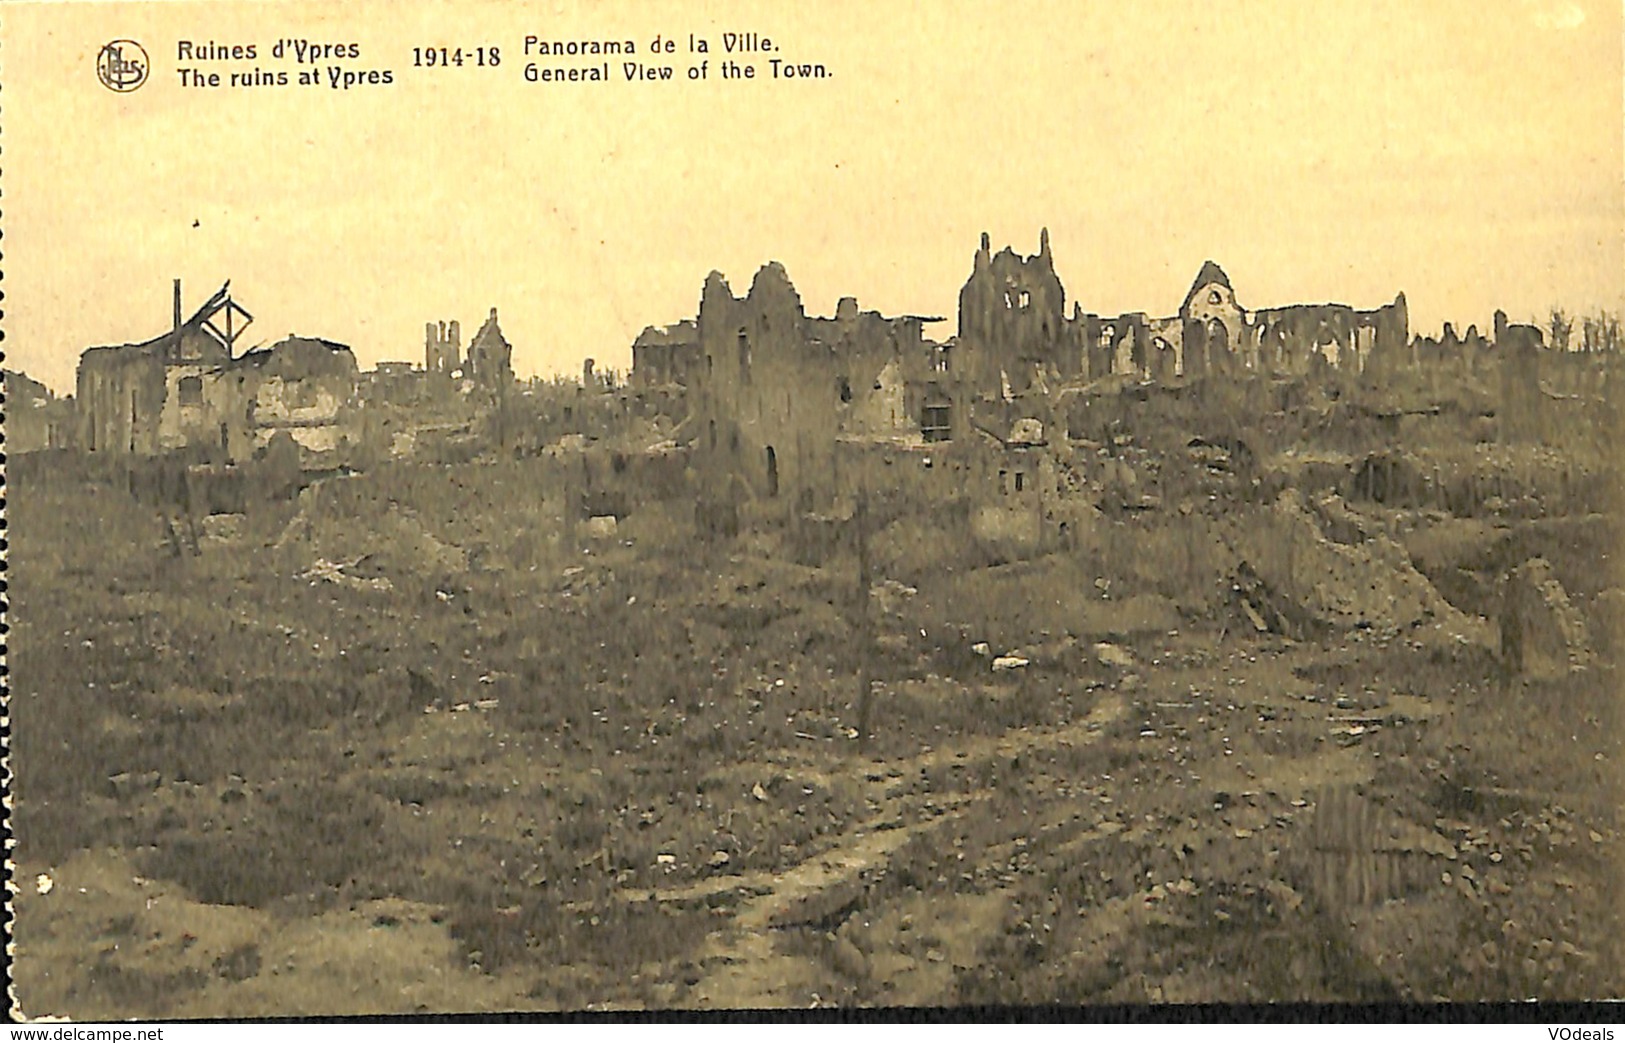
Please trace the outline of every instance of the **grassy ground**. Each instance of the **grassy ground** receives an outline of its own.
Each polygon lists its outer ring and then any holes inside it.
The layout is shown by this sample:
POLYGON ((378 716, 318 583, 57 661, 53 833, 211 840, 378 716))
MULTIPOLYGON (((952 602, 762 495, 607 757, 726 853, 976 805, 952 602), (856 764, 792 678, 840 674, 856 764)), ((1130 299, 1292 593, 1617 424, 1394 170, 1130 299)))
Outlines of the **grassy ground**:
POLYGON ((767 536, 714 547, 693 543, 682 512, 653 506, 604 542, 568 537, 553 503, 513 465, 416 468, 394 465, 257 510, 180 560, 164 547, 160 517, 109 486, 74 482, 13 490, 11 570, 18 996, 24 1012, 93 1018, 617 1007, 1577 997, 1619 995, 1619 708, 1610 665, 1539 687, 1503 679, 1492 650, 1420 628, 1340 631, 1298 643, 1200 615, 1124 578, 1100 588, 1077 559, 897 579, 868 656, 874 738, 860 747, 853 561, 798 567, 767 536), (1404 882, 1367 901, 1325 886, 1312 829, 1326 792, 1347 788, 1442 846, 1404 852, 1404 882), (1032 651, 1026 669, 995 672, 973 645, 1032 651), (351 563, 352 584, 306 575, 320 558, 351 563))

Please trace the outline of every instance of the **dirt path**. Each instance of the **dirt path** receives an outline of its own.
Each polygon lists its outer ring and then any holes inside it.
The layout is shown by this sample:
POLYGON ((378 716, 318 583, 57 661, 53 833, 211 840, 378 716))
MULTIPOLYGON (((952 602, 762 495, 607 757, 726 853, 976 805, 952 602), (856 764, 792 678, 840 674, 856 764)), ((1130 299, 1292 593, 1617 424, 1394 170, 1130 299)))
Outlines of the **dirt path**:
POLYGON ((691 903, 730 893, 743 895, 729 924, 711 935, 698 960, 705 972, 690 994, 696 1005, 741 1008, 799 1006, 810 989, 826 975, 814 959, 777 952, 773 928, 830 921, 860 900, 865 887, 904 845, 918 836, 938 831, 961 817, 972 806, 995 795, 991 788, 932 798, 932 815, 918 818, 919 805, 910 783, 922 771, 949 764, 974 765, 1034 751, 1092 743, 1126 711, 1125 699, 1113 692, 1083 719, 1060 729, 982 737, 893 763, 887 774, 867 776, 878 811, 848 831, 832 846, 785 871, 740 874, 673 889, 627 893, 628 900, 691 903))

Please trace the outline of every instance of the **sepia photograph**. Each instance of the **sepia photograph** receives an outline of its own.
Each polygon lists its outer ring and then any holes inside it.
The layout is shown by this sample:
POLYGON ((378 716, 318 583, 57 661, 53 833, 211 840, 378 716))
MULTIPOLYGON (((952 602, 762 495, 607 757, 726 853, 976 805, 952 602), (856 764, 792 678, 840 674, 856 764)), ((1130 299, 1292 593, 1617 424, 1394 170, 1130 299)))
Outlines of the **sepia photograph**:
POLYGON ((1617 0, 942 0, 936 3, 551 0, 28 2, 0 12, 8 1012, 14 1020, 139 1021, 719 1012, 1174 1012, 1193 1004, 1338 1010, 1625 998, 1621 486, 1625 273, 1625 16, 1617 0))

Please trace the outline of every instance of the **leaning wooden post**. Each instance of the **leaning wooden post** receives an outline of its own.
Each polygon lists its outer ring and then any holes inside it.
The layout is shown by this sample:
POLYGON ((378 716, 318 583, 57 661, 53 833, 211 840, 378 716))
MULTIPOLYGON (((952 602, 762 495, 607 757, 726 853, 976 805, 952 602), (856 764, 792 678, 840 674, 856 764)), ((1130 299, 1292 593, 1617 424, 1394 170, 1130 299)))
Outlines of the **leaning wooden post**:
POLYGON ((861 752, 866 750, 870 736, 869 726, 872 682, 871 663, 873 641, 872 616, 870 609, 871 584, 868 538, 868 508, 866 491, 859 490, 853 516, 858 561, 857 621, 855 645, 858 657, 858 747, 861 752))

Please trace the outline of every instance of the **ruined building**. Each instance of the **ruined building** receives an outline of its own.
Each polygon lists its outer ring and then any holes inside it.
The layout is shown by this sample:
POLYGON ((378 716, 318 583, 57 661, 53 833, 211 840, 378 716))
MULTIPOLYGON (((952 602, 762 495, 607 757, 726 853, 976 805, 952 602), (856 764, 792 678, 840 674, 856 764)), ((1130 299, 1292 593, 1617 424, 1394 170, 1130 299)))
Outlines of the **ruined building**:
POLYGON ((44 384, 18 371, 4 370, 0 377, 3 382, 5 426, 4 437, 5 451, 10 454, 71 447, 74 443, 75 431, 74 403, 71 397, 59 398, 44 384))
POLYGON ((632 386, 643 389, 673 386, 687 387, 701 354, 697 324, 692 318, 664 327, 648 326, 632 344, 633 359, 632 386))
POLYGON ((449 322, 426 322, 425 327, 425 370, 432 374, 451 375, 462 367, 460 325, 456 319, 449 322))
POLYGON ((272 347, 233 357, 232 345, 252 316, 231 298, 228 282, 188 319, 182 322, 180 283, 176 280, 172 329, 145 342, 87 349, 82 355, 76 375, 80 445, 89 451, 151 455, 178 449, 200 449, 224 460, 241 459, 283 430, 313 452, 333 448, 343 438, 350 420, 347 409, 354 396, 357 366, 349 347, 326 340, 290 337, 272 347))
POLYGON ((1065 321, 1065 291, 1055 271, 1047 229, 1041 232, 1039 253, 1029 257, 1018 256, 1009 246, 991 255, 988 235, 984 233, 973 263, 972 274, 960 291, 957 351, 965 377, 983 388, 1007 386, 1015 394, 1079 376, 1081 360, 1072 326, 1065 321))
POLYGON ((1227 274, 1211 259, 1202 266, 1175 315, 1149 319, 1145 313, 1129 313, 1115 317, 1080 315, 1089 354, 1088 371, 1092 379, 1112 374, 1135 375, 1154 380, 1198 379, 1209 374, 1252 372, 1279 375, 1305 375, 1319 368, 1360 373, 1375 359, 1395 364, 1406 355, 1409 343, 1407 304, 1402 293, 1390 304, 1365 312, 1343 304, 1293 305, 1248 312, 1238 300, 1227 274))
POLYGON ((358 377, 356 358, 348 346, 320 338, 290 336, 270 348, 250 351, 234 361, 232 367, 241 384, 250 437, 255 447, 266 445, 278 432, 285 432, 296 444, 311 452, 331 452, 356 433, 348 411, 355 397, 358 377))
POLYGON ((81 443, 87 450, 151 454, 207 438, 228 451, 233 418, 220 405, 224 369, 231 360, 231 338, 211 321, 217 316, 248 315, 230 298, 229 283, 214 294, 188 320, 181 321, 181 285, 176 280, 172 329, 145 342, 89 349, 83 353, 77 372, 77 390, 82 428, 81 443))
MULTIPOLYGON (((1334 302, 1249 310, 1218 263, 1204 261, 1174 313, 1160 317, 1141 311, 1106 318, 1068 303, 1046 231, 1040 234, 1037 253, 1025 257, 1008 246, 995 253, 984 234, 959 297, 958 333, 944 344, 925 338, 929 316, 881 316, 844 297, 829 318, 809 315, 782 265, 763 265, 742 297, 717 272, 708 275, 696 319, 644 330, 633 347, 632 389, 681 392, 688 411, 676 441, 690 445, 705 517, 738 519, 737 507, 750 503, 757 517, 799 518, 801 530, 839 516, 867 489, 942 518, 944 505, 981 540, 1024 548, 1069 545, 1098 509, 1144 510, 1163 494, 1142 484, 1109 432, 1124 395, 1164 394, 1160 408, 1209 399, 1248 415, 1324 374, 1382 381, 1437 354, 1470 358, 1501 376, 1502 439, 1529 442, 1551 437, 1541 406, 1542 385, 1539 331, 1498 322, 1494 341, 1448 329, 1443 342, 1410 342, 1406 296, 1369 311, 1334 302)), ((1433 373, 1407 387, 1440 382, 1433 373)), ((1213 448, 1198 438, 1192 453, 1213 448)))
POLYGON ((888 317, 860 310, 855 299, 842 299, 833 318, 810 317, 781 264, 765 264, 742 299, 735 296, 720 272, 706 279, 696 324, 700 355, 690 379, 691 412, 697 460, 714 494, 782 500, 809 509, 829 503, 838 483, 837 441, 846 438, 890 438, 913 443, 950 438, 954 426, 952 395, 930 377, 939 372, 940 350, 923 338, 923 325, 938 319, 924 316, 888 317))
POLYGON ((1244 350, 1256 367, 1277 374, 1305 374, 1320 366, 1356 374, 1369 368, 1390 371, 1405 361, 1409 347, 1408 310, 1404 294, 1400 292, 1392 303, 1364 312, 1342 304, 1296 305, 1254 312, 1244 350))
POLYGON ((1158 318, 1139 311, 1111 317, 1085 312, 1076 301, 1067 315, 1065 289, 1055 270, 1048 232, 1044 230, 1037 254, 1025 258, 1008 247, 993 255, 985 233, 959 300, 959 333, 954 350, 966 379, 1007 399, 1030 391, 1047 392, 1069 382, 1122 374, 1155 381, 1201 378, 1209 374, 1252 372, 1299 376, 1319 367, 1360 373, 1373 358, 1396 362, 1408 353, 1408 318, 1404 296, 1371 312, 1340 304, 1298 305, 1248 312, 1239 301, 1227 273, 1212 260, 1204 262, 1175 314, 1158 318))
POLYGON ((1478 372, 1491 360, 1493 343, 1478 332, 1476 325, 1470 325, 1464 334, 1459 334, 1452 323, 1445 322, 1439 339, 1420 335, 1412 341, 1410 361, 1420 365, 1427 365, 1469 373, 1478 372))
POLYGON ((466 364, 466 376, 482 387, 494 391, 500 391, 512 384, 511 346, 503 335, 498 320, 497 309, 492 307, 487 319, 469 343, 466 364))

